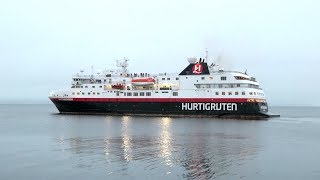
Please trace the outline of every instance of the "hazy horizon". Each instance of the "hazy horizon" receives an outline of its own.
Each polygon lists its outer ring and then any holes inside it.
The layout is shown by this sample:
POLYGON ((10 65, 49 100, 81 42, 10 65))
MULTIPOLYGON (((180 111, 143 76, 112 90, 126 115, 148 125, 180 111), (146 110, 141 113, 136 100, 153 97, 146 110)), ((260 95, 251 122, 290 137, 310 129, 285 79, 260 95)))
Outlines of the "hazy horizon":
POLYGON ((115 61, 124 57, 129 58, 129 71, 135 72, 161 73, 180 72, 188 64, 187 57, 205 57, 204 49, 208 47, 210 60, 214 59, 222 64, 225 68, 243 72, 247 69, 248 74, 255 77, 265 92, 270 106, 320 106, 319 86, 317 73, 320 57, 320 25, 319 21, 320 15, 318 9, 320 2, 311 0, 281 1, 270 0, 266 1, 242 0, 219 0, 149 1, 143 0, 131 1, 127 0, 111 1, 99 0, 91 1, 79 0, 61 1, 48 1, 32 0, 28 1, 10 0, 5 0, 0 2, 0 59, 1 63, 0 74, 4 78, 1 83, 0 104, 51 104, 48 95, 52 90, 70 87, 72 75, 77 73, 83 66, 88 73, 92 64, 96 70, 115 67, 115 61))

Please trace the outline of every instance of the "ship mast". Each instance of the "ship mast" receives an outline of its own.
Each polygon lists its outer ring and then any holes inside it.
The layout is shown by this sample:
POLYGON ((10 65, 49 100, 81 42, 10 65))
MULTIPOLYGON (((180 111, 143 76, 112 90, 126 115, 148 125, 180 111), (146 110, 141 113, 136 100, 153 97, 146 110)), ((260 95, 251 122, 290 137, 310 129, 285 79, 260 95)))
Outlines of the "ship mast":
POLYGON ((128 67, 128 63, 129 59, 124 57, 123 60, 117 60, 117 67, 121 67, 122 69, 123 76, 124 74, 125 76, 128 72, 127 67, 128 67))
POLYGON ((206 51, 206 55, 205 59, 208 63, 208 50, 207 47, 205 53, 206 51))

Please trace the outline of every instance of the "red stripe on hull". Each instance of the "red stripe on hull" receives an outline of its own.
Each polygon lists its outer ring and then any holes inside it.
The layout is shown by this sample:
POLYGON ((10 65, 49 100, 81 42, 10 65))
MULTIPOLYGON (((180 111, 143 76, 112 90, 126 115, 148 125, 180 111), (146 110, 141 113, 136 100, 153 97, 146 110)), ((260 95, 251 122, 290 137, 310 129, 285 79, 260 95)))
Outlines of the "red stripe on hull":
POLYGON ((239 98, 69 98, 65 99, 61 98, 51 98, 52 101, 66 101, 85 102, 181 102, 185 103, 190 102, 190 103, 194 102, 201 103, 207 103, 212 102, 210 103, 219 102, 256 102, 256 100, 261 100, 259 99, 239 98))

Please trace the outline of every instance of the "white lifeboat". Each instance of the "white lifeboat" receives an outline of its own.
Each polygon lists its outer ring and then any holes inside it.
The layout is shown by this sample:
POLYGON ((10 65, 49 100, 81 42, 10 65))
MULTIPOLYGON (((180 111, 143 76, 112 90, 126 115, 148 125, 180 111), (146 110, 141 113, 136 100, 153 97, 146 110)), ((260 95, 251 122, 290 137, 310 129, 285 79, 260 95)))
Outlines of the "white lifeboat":
POLYGON ((147 77, 149 78, 138 78, 134 79, 130 82, 132 82, 132 85, 137 86, 147 86, 154 85, 155 83, 155 79, 153 78, 147 77))

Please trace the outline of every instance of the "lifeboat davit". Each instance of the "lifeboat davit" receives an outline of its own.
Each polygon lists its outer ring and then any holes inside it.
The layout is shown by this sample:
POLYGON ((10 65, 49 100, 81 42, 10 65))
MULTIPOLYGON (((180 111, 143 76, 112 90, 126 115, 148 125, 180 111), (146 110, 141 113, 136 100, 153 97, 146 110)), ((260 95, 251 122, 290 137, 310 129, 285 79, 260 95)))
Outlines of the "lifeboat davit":
POLYGON ((132 85, 137 86, 147 86, 154 85, 155 83, 155 79, 153 78, 137 78, 132 80, 132 85))

